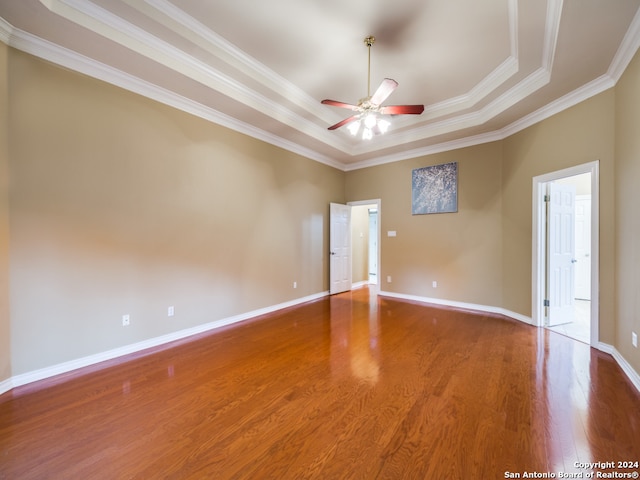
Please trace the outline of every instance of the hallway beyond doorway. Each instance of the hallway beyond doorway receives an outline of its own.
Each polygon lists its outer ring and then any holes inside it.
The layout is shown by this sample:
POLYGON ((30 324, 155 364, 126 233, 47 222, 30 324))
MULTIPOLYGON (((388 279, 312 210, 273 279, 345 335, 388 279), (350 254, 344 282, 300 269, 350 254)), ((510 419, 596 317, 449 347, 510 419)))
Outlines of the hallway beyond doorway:
POLYGON ((551 327, 547 327, 548 329, 589 345, 590 343, 590 314, 591 302, 588 300, 580 300, 576 299, 574 304, 575 312, 575 318, 573 322, 559 325, 551 327))

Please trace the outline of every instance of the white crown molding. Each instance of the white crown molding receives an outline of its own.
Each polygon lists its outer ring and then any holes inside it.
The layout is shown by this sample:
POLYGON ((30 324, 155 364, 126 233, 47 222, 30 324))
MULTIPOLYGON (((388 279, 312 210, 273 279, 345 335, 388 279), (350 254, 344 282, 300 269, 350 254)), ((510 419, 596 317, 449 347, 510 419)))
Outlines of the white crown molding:
MULTIPOLYGON (((386 155, 365 161, 351 164, 339 162, 334 159, 233 118, 220 112, 64 48, 58 46, 15 28, 0 17, 0 40, 13 47, 65 67, 104 81, 195 115, 207 120, 343 171, 350 171, 456 149, 503 139, 614 86, 640 46, 640 9, 636 14, 612 63, 607 74, 499 130, 390 155, 386 155)), ((373 142, 369 145, 352 146, 343 137, 330 135, 324 128, 312 127, 318 135, 311 136, 331 145, 338 150, 353 156, 442 134, 457 129, 481 124, 547 83, 551 72, 541 68, 480 110, 415 129, 388 136, 382 142, 373 142)), ((547 24, 558 25, 562 0, 556 0, 547 12, 547 24)), ((269 115, 278 114, 281 107, 267 100, 262 104, 269 115)), ((547 28, 546 41, 547 45, 554 45, 557 38, 553 28, 547 28)), ((493 72, 498 76, 505 75, 513 65, 508 61, 493 72)), ((149 0, 156 7, 166 8, 168 4, 163 0, 149 0)), ((253 68, 261 69, 254 61, 248 57, 242 60, 253 68)), ((217 48, 234 49, 218 38, 217 48)), ((283 115, 293 122, 297 117, 288 115, 288 111, 282 111, 283 115)), ((236 50, 229 53, 239 58, 242 53, 236 50)), ((266 75, 268 70, 265 66, 262 75, 266 75)), ((548 62, 551 54, 545 53, 548 62)), ((264 99, 254 98, 259 103, 264 99)), ((235 85, 239 90, 244 87, 235 85)), ((275 76, 271 81, 278 81, 275 76)))
MULTIPOLYGON (((389 135, 375 143, 363 144, 353 149, 353 155, 369 153, 378 149, 394 147, 413 141, 426 139, 483 124, 546 85, 550 82, 554 57, 559 33, 563 0, 548 0, 543 41, 543 53, 540 67, 487 105, 477 110, 440 121, 417 127, 399 134, 389 135)), ((473 89, 471 93, 427 107, 421 118, 431 119, 471 107, 487 96, 518 71, 519 66, 517 50, 517 2, 509 1, 509 11, 512 55, 473 89)))
MULTIPOLYGON (((149 0, 144 4, 130 0, 123 0, 129 5, 140 10, 147 4, 162 14, 153 17, 165 26, 180 34, 174 27, 174 22, 181 26, 189 41, 201 46, 213 55, 236 67, 266 87, 293 102, 328 123, 335 121, 335 115, 329 110, 296 86, 274 72, 221 37, 197 20, 166 0, 149 0)), ((450 114, 473 107, 518 72, 518 15, 517 0, 508 0, 508 15, 510 42, 510 56, 466 94, 427 107, 420 118, 428 119, 450 114)), ((349 153, 349 145, 343 147, 343 153, 349 153)))
POLYGON ((122 0, 133 8, 149 13, 145 7, 148 5, 160 14, 152 16, 156 21, 204 49, 211 54, 237 69, 267 88, 317 116, 328 123, 332 122, 334 117, 329 110, 321 106, 317 100, 289 81, 244 52, 210 29, 196 19, 166 0, 147 0, 143 3, 136 0, 122 0), (183 27, 177 30, 176 26, 183 27))
POLYGON ((15 29, 9 24, 5 22, 0 22, 0 34, 7 39, 6 43, 12 47, 69 69, 103 81, 199 117, 209 121, 300 155, 326 165, 339 169, 343 169, 343 164, 319 153, 243 122, 211 108, 101 63, 20 30, 15 29))
POLYGON ((1 41, 6 44, 9 45, 10 41, 10 36, 13 29, 13 27, 1 17, 0 18, 0 41, 1 41))
POLYGON ((560 27, 560 23, 563 5, 563 0, 548 0, 547 7, 547 13, 545 23, 545 33, 543 47, 542 64, 542 68, 551 73, 556 50, 560 27))
MULTIPOLYGON (((406 134, 390 134, 378 141, 355 145, 344 135, 333 133, 286 108, 280 103, 266 98, 179 49, 93 3, 85 0, 48 0, 46 6, 53 12, 190 78, 281 122, 286 125, 351 156, 374 152, 378 149, 397 147, 407 142, 406 134)), ((275 92, 308 110, 320 119, 330 113, 312 99, 258 62, 230 44, 195 19, 164 0, 150 0, 144 4, 128 1, 129 6, 151 16, 150 8, 155 12, 154 19, 231 65, 235 66, 275 92), (293 99, 287 88, 283 90, 283 86, 292 87, 293 99)), ((508 0, 508 13, 511 56, 479 83, 467 94, 431 107, 426 116, 449 114, 475 105, 518 72, 517 47, 517 0, 508 0)), ((494 112, 501 112, 513 105, 508 102, 501 107, 498 100, 480 111, 411 130, 408 135, 413 139, 424 139, 482 123, 494 112)), ((544 38, 556 38, 559 22, 550 20, 548 15, 544 38)), ((513 96, 511 92, 499 98, 507 101, 513 96)), ((560 10, 562 0, 549 0, 550 4, 560 2, 560 10)), ((524 85, 522 92, 529 91, 524 85)))
POLYGON ((604 75, 575 90, 518 120, 500 130, 500 134, 502 138, 506 138, 514 134, 578 104, 606 90, 615 86, 615 82, 609 75, 604 75))
MULTIPOLYGON (((398 154, 378 157, 367 161, 350 164, 345 166, 345 172, 399 161, 468 147, 505 139, 514 134, 578 104, 615 86, 616 81, 610 75, 604 75, 520 119, 501 129, 482 134, 411 150, 398 154)), ((632 55, 627 61, 631 61, 632 55)))
POLYGON ((615 84, 618 81, 626 69, 640 47, 640 8, 636 13, 624 37, 622 42, 611 63, 607 73, 613 80, 615 84))
POLYGON ((110 40, 214 90, 259 112, 276 119, 280 122, 311 137, 326 143, 330 141, 335 143, 335 138, 324 128, 285 107, 282 103, 274 101, 242 84, 231 77, 213 68, 204 62, 149 33, 101 7, 87 0, 48 0, 46 6, 50 11, 76 24, 86 28, 110 40))
POLYGON ((519 71, 519 63, 516 56, 510 56, 486 77, 473 87, 471 91, 463 95, 441 102, 427 106, 421 116, 421 120, 424 121, 455 113, 463 110, 471 108, 492 93, 498 87, 514 76, 519 71))
POLYGON ((399 153, 378 157, 373 159, 355 163, 348 164, 344 166, 344 171, 353 171, 365 168, 372 167, 435 154, 473 146, 500 140, 504 138, 498 131, 495 131, 450 141, 410 150, 399 153))

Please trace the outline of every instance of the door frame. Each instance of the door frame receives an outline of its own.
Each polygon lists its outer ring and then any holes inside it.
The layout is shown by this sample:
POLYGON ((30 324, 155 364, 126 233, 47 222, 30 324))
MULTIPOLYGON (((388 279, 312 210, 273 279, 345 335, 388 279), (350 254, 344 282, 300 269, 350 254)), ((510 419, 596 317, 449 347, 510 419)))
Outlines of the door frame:
POLYGON ((381 265, 381 253, 382 249, 381 242, 381 199, 373 199, 369 200, 354 201, 348 202, 347 201, 347 205, 352 206, 369 206, 376 205, 378 213, 377 222, 377 246, 378 244, 377 259, 378 270, 377 274, 378 280, 373 289, 373 293, 378 294, 381 287, 381 265))
POLYGON ((547 183, 559 179, 587 173, 591 173, 591 272, 591 306, 590 317, 591 321, 590 342, 591 346, 597 346, 599 342, 599 160, 533 177, 532 200, 532 324, 539 327, 544 327, 544 306, 546 274, 546 241, 545 237, 546 223, 546 216, 544 198, 547 183))

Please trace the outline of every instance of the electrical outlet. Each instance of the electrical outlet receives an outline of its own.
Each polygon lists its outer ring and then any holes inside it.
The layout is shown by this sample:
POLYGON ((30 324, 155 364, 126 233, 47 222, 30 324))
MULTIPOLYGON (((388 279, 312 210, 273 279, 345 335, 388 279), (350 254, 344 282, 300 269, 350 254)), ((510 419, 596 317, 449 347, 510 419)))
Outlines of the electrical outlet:
POLYGON ((638 339, 637 334, 636 332, 632 332, 632 345, 637 348, 638 346, 638 339))
POLYGON ((130 324, 130 315, 127 314, 122 316, 122 326, 129 326, 130 324))
POLYGON ((293 284, 293 288, 296 289, 297 289, 297 282, 294 281, 293 284))
POLYGON ((174 306, 169 306, 167 312, 168 316, 170 317, 174 316, 175 312, 174 306))
POLYGON ((437 281, 433 281, 432 283, 432 287, 435 288, 437 288, 437 281))
POLYGON ((387 277, 387 283, 392 283, 392 278, 389 274, 387 277))

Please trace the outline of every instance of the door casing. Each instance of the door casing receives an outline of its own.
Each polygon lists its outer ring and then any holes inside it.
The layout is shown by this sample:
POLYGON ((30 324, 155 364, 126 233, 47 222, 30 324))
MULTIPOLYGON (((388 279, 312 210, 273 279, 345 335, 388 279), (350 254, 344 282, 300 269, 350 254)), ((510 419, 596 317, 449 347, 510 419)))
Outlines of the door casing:
POLYGON ((381 247, 381 227, 382 223, 381 212, 381 199, 370 199, 372 200, 367 200, 347 202, 347 205, 354 206, 376 206, 377 210, 377 279, 377 283, 370 285, 370 291, 374 292, 378 294, 381 287, 382 270, 381 255, 382 248, 381 247))
POLYGON ((563 178, 591 172, 591 193, 592 197, 591 214, 591 295, 591 328, 590 337, 592 346, 597 346, 599 342, 599 205, 599 160, 553 172, 533 177, 532 201, 532 324, 540 327, 544 326, 544 303, 546 279, 545 225, 546 217, 544 201, 544 196, 546 192, 546 183, 563 178))

